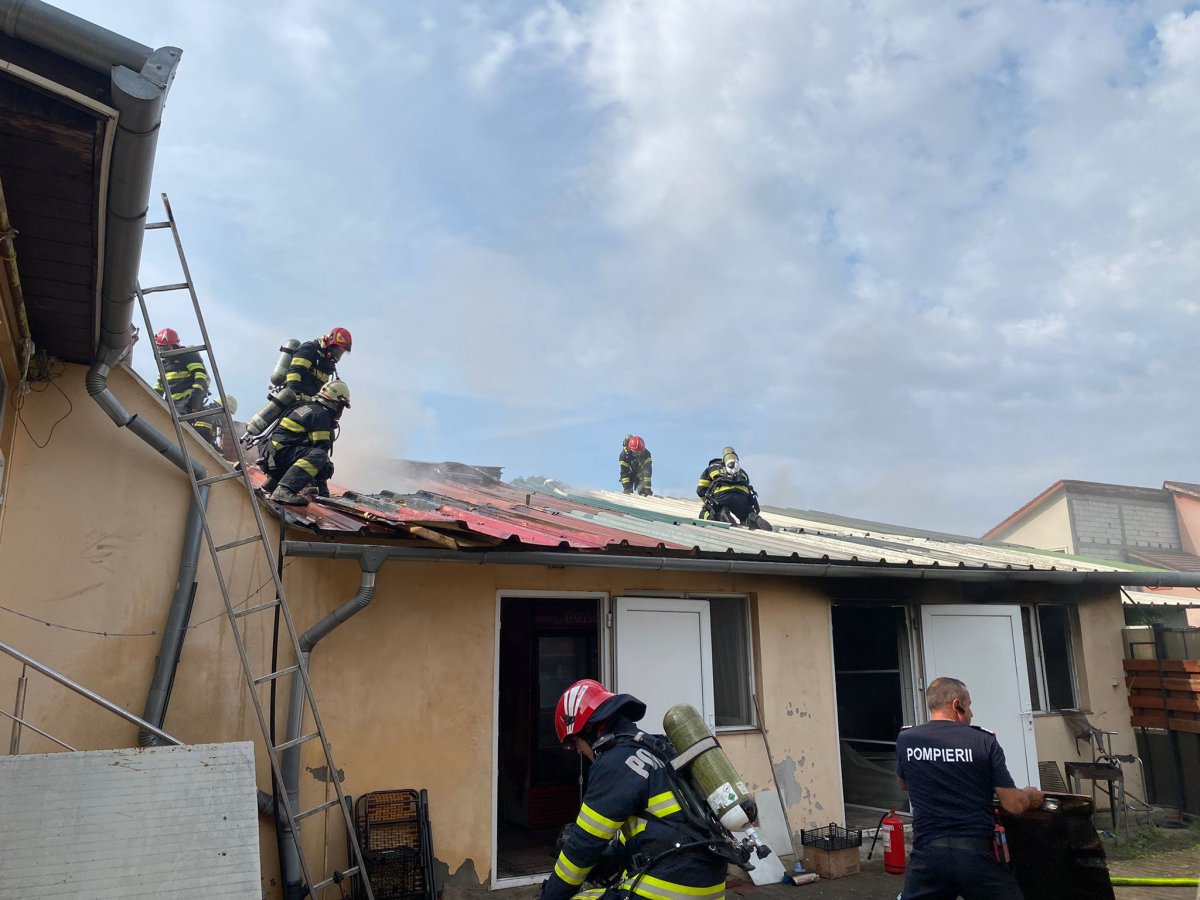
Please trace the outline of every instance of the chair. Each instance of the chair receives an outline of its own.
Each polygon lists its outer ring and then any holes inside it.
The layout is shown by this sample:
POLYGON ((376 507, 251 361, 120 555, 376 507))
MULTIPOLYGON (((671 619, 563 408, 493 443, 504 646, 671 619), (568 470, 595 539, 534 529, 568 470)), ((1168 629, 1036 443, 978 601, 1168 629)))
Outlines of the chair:
MULTIPOLYGON (((1095 789, 1098 783, 1105 783, 1101 790, 1109 796, 1114 834, 1118 827, 1118 808, 1124 811, 1124 831, 1128 836, 1130 807, 1126 791, 1122 765, 1136 762, 1144 778, 1144 769, 1141 758, 1133 754, 1114 754, 1111 747, 1112 737, 1119 732, 1101 730, 1093 725, 1081 710, 1062 710, 1063 718, 1074 737, 1078 753, 1080 741, 1086 741, 1092 752, 1092 763, 1066 762, 1067 778, 1072 781, 1074 792, 1080 793, 1080 781, 1087 780, 1092 782, 1091 794, 1095 800, 1095 789)), ((1148 804, 1139 804, 1144 812, 1152 808, 1148 804)))
POLYGON ((1096 785, 1102 781, 1107 786, 1101 789, 1109 796, 1113 833, 1117 832, 1119 825, 1118 809, 1123 809, 1125 813, 1123 830, 1127 837, 1129 823, 1128 808, 1125 801, 1124 778, 1120 763, 1115 760, 1106 759, 1090 763, 1084 762, 1067 762, 1065 766, 1067 778, 1072 782, 1072 793, 1082 794, 1081 781, 1087 780, 1092 783, 1091 793, 1094 801, 1096 785))

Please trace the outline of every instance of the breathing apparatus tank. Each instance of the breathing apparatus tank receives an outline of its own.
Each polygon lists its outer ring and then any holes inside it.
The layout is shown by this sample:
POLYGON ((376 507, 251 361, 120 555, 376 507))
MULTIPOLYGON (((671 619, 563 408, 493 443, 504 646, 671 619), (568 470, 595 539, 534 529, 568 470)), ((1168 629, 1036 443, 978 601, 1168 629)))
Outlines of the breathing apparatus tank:
POLYGON ((679 704, 668 710, 663 721, 664 731, 680 755, 676 762, 687 771, 721 824, 732 831, 746 831, 757 818, 757 807, 746 786, 696 709, 688 704, 679 704), (697 751, 693 757, 688 751, 695 747, 697 751))
POLYGON ((279 349, 281 354, 270 376, 270 383, 275 386, 281 386, 285 383, 288 372, 290 368, 293 355, 300 345, 299 341, 295 339, 288 339, 279 349))
POLYGON ((296 403, 297 399, 296 393, 290 388, 285 388, 269 396, 269 402, 248 421, 245 433, 253 438, 264 432, 288 409, 296 403))

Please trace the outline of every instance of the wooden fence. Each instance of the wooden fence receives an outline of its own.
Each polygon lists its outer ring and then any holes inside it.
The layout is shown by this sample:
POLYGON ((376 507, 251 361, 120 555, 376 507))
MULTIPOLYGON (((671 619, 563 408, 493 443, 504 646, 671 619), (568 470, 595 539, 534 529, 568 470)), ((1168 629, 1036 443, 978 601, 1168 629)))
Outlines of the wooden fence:
POLYGON ((1161 660, 1124 659, 1124 666, 1131 710, 1131 724, 1136 727, 1154 728, 1200 734, 1200 660, 1165 659, 1161 660))

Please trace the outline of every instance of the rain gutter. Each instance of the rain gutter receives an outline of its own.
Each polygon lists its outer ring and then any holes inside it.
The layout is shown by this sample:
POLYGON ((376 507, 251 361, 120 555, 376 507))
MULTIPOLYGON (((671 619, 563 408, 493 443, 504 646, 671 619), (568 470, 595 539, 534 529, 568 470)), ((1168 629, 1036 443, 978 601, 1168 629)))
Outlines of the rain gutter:
MULTIPOLYGON (((316 644, 339 626, 364 609, 374 597, 376 574, 387 558, 379 549, 368 548, 357 557, 361 570, 359 587, 356 593, 300 636, 298 641, 302 657, 302 665, 308 670, 312 651, 316 644)), ((285 814, 277 817, 277 833, 282 878, 284 882, 284 900, 300 900, 304 895, 302 870, 294 826, 285 814)), ((306 706, 302 679, 298 673, 292 677, 284 744, 301 739, 306 706)), ((284 749, 281 767, 283 783, 290 809, 298 810, 301 745, 297 744, 284 749)))
POLYGON ((764 575, 813 578, 892 578, 968 582, 1042 582, 1046 583, 1162 587, 1200 587, 1200 573, 1157 571, 1088 571, 1053 569, 978 568, 943 566, 921 566, 900 564, 820 563, 773 560, 721 559, 535 551, 494 551, 468 552, 380 545, 284 541, 284 554, 297 557, 359 559, 370 553, 383 553, 385 558, 416 562, 438 562, 483 565, 513 565, 593 568, 764 575))
MULTIPOLYGON (((111 104, 118 114, 106 181, 102 181, 100 204, 102 215, 98 235, 99 331, 95 360, 85 378, 88 393, 119 427, 127 428, 178 467, 202 479, 208 474, 202 466, 186 457, 184 451, 142 419, 127 412, 108 387, 109 373, 131 350, 134 303, 155 155, 163 109, 182 51, 176 47, 151 48, 38 0, 0 0, 0 31, 111 77, 111 104)), ((207 505, 208 487, 204 485, 190 504, 177 581, 143 719, 161 729, 196 590, 195 575, 200 546, 202 507, 207 505)), ((138 739, 144 747, 161 743, 161 739, 144 728, 138 739)))

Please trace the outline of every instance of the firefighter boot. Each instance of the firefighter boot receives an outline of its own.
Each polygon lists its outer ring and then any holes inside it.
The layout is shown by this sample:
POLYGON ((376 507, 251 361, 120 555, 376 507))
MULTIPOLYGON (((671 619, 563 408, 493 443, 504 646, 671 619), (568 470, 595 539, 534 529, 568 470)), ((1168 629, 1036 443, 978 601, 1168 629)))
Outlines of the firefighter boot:
POLYGON ((292 491, 284 485, 277 485, 269 496, 271 500, 287 505, 304 506, 308 505, 309 499, 292 491))

